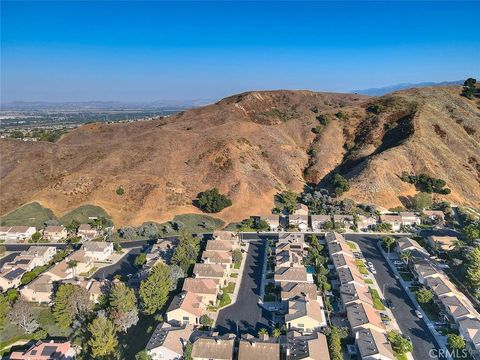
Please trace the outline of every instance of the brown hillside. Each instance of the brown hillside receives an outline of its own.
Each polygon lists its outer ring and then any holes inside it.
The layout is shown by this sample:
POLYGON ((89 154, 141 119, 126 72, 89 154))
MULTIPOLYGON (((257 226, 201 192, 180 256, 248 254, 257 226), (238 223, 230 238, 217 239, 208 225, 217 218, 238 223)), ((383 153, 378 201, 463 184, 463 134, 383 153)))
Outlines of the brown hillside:
POLYGON ((282 189, 301 190, 306 182, 325 182, 332 171, 339 171, 351 179, 352 189, 346 196, 361 201, 366 201, 389 207, 400 204, 399 196, 412 195, 415 191, 413 186, 400 181, 397 175, 405 170, 416 173, 425 172, 445 179, 453 192, 444 198, 453 202, 477 206, 480 202, 480 112, 475 103, 459 96, 459 87, 412 89, 377 98, 370 98, 358 95, 317 93, 308 91, 285 91, 251 92, 229 97, 212 105, 192 110, 160 120, 119 124, 96 124, 86 125, 65 135, 58 143, 28 142, 4 139, 0 141, 1 153, 0 175, 1 183, 1 211, 2 215, 29 201, 36 200, 60 215, 82 204, 95 204, 104 208, 118 225, 167 220, 180 213, 199 212, 191 204, 198 192, 214 187, 231 196, 234 205, 217 215, 227 221, 239 220, 253 214, 269 212, 273 205, 273 194, 282 189), (322 114, 329 119, 316 135, 311 130, 320 124, 317 117, 322 114), (378 116, 366 110, 372 104, 381 106, 378 116), (118 196, 115 191, 121 185, 125 190, 124 196, 118 196))

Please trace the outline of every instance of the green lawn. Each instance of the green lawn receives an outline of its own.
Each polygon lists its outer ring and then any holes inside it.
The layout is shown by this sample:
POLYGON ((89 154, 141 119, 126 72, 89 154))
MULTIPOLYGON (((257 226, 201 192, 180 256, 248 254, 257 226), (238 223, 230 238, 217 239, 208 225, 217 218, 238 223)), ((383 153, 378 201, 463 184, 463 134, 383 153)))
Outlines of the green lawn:
POLYGON ((23 206, 0 218, 0 225, 10 226, 23 225, 34 226, 38 228, 43 228, 45 221, 57 219, 53 213, 50 209, 45 208, 36 202, 32 202, 23 206))
POLYGON ((372 285, 373 283, 374 282, 370 279, 364 279, 365 284, 367 284, 372 285))
POLYGON ((354 242, 350 241, 347 241, 347 245, 351 248, 349 249, 356 250, 357 250, 357 246, 354 242))
POLYGON ((202 233, 219 229, 223 228, 225 224, 222 220, 207 215, 199 214, 184 214, 175 216, 173 220, 175 222, 181 222, 189 232, 196 233, 202 233))
POLYGON ((238 278, 238 273, 231 273, 230 276, 232 278, 238 278))
POLYGON ((230 304, 231 303, 231 299, 229 295, 226 293, 221 297, 218 308, 221 308, 230 304))
POLYGON ((231 283, 233 282, 229 283, 227 283, 229 284, 225 287, 221 289, 226 293, 233 293, 235 289, 235 283, 231 283))
POLYGON ((370 287, 369 286, 369 291, 372 297, 373 303, 373 307, 378 310, 385 310, 385 308, 382 302, 379 294, 377 290, 370 287))
POLYGON ((60 218, 59 221, 64 225, 70 224, 74 219, 80 223, 88 223, 91 221, 88 217, 104 217, 110 220, 110 217, 104 209, 98 206, 92 205, 83 205, 69 212, 60 218))
POLYGON ((439 307, 432 301, 428 302, 430 303, 419 303, 419 304, 427 316, 429 320, 434 321, 436 321, 440 319, 439 315, 440 311, 439 307))

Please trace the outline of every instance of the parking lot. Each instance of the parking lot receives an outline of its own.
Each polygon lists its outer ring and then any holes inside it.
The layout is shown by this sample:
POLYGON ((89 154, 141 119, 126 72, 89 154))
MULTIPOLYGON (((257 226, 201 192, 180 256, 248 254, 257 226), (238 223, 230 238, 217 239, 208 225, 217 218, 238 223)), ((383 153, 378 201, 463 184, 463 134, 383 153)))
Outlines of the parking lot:
POLYGON ((440 347, 430 332, 423 320, 419 318, 415 313, 415 308, 411 301, 395 277, 376 245, 383 236, 363 234, 349 234, 344 237, 358 244, 367 262, 371 262, 376 271, 375 278, 383 292, 385 297, 390 300, 393 306, 391 309, 396 319, 399 326, 404 334, 410 337, 414 348, 413 355, 415 359, 434 359, 438 357, 430 355, 432 349, 439 349, 440 347))

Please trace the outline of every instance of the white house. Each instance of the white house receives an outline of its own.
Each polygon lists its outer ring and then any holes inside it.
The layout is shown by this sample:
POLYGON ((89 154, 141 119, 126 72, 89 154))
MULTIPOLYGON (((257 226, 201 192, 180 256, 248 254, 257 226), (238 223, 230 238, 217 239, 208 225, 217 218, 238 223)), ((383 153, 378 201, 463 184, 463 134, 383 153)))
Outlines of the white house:
POLYGON ((66 238, 68 234, 66 228, 62 225, 58 226, 48 226, 44 229, 43 233, 43 237, 47 239, 51 242, 57 242, 61 240, 66 238))
POLYGON ((306 231, 308 228, 308 215, 296 215, 292 214, 294 215, 289 215, 289 226, 296 226, 298 227, 300 231, 306 231))
POLYGON ((319 230, 324 228, 325 223, 333 221, 330 215, 312 215, 310 216, 311 220, 311 226, 313 230, 319 230))
POLYGON ((268 224, 271 231, 276 231, 279 229, 280 225, 280 216, 276 214, 273 214, 269 215, 261 216, 260 218, 268 224))
POLYGON ((105 242, 89 241, 82 246, 85 252, 85 256, 90 258, 95 261, 105 261, 114 251, 112 242, 105 242))
POLYGON ((0 240, 7 242, 24 242, 29 239, 30 239, 32 235, 36 232, 36 228, 29 226, 4 226, 0 228, 0 240))

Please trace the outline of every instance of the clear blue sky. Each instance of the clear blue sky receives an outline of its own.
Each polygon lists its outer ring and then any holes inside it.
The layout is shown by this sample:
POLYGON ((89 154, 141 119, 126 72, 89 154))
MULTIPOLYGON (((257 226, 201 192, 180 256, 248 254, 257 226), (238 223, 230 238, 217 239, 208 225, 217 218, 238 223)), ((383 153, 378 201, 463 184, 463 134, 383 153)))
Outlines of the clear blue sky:
POLYGON ((1 89, 2 101, 22 100, 67 101, 106 100, 135 101, 169 99, 210 99, 254 89, 309 89, 323 91, 344 91, 410 82, 454 80, 480 74, 480 28, 478 24, 480 2, 298 2, 128 2, 116 1, 94 2, 17 2, 1 1, 1 89))

